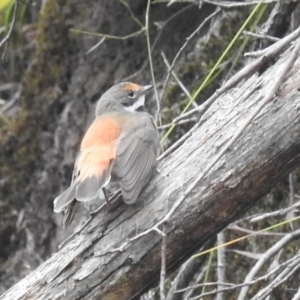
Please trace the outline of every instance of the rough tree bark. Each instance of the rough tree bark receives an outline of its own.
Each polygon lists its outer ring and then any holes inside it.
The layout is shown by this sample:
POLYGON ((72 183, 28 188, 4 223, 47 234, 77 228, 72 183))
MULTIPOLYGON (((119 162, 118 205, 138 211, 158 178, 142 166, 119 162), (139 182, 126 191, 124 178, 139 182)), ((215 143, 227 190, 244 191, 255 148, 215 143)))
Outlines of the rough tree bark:
MULTIPOLYGON (((14 286, 5 294, 0 299, 71 299, 134 299, 158 280, 161 256, 160 249, 161 236, 157 233, 153 232, 131 243, 122 251, 111 251, 123 244, 129 238, 148 229, 164 217, 172 205, 218 153, 222 147, 232 136, 265 94, 272 86, 284 63, 291 53, 291 47, 282 56, 276 64, 260 75, 254 75, 229 94, 233 101, 233 107, 227 109, 215 107, 207 112, 204 123, 182 146, 159 164, 160 173, 155 176, 141 196, 139 203, 133 206, 122 205, 111 212, 103 211, 90 223, 86 229, 23 280, 14 286)), ((187 258, 208 239, 238 217, 268 191, 280 178, 300 165, 300 94, 299 90, 300 78, 300 58, 298 58, 276 97, 264 108, 234 145, 186 198, 176 211, 166 226, 167 240, 167 266, 170 271, 183 259, 187 258)))

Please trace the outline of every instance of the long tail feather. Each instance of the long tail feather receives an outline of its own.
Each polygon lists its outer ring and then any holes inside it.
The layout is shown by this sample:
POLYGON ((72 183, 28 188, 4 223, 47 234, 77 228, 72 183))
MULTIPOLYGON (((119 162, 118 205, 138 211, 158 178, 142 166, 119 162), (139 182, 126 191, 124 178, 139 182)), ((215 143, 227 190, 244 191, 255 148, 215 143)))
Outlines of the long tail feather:
POLYGON ((54 201, 54 212, 58 213, 63 211, 75 198, 76 184, 74 183, 76 182, 72 183, 70 187, 57 197, 54 201))
POLYGON ((63 223, 63 228, 65 228, 71 224, 73 220, 74 216, 80 202, 73 200, 67 208, 66 207, 63 223))

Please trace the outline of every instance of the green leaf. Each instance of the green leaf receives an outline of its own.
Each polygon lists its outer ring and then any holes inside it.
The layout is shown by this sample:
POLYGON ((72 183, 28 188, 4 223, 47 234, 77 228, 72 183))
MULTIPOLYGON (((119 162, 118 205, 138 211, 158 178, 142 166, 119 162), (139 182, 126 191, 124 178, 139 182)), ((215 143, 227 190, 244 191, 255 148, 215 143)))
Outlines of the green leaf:
POLYGON ((14 0, 0 0, 0 12, 4 11, 13 1, 14 0))
MULTIPOLYGON (((7 7, 6 8, 4 20, 4 23, 6 32, 8 32, 10 25, 10 23, 12 19, 14 7, 15 1, 13 0, 11 0, 9 6, 7 7)), ((3 0, 0 0, 0 1, 0 2, 3 1, 5 1, 3 0)), ((6 1, 7 1, 9 0, 5 0, 6 1)))

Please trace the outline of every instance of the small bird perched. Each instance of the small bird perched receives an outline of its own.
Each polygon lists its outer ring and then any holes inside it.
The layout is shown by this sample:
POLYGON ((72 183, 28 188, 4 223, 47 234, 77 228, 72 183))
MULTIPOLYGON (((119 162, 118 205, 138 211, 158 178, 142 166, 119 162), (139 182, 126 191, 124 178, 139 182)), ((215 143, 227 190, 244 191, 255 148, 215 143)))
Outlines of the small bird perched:
POLYGON ((96 117, 93 123, 91 124, 82 140, 80 151, 75 162, 72 181, 70 187, 57 197, 54 201, 54 211, 58 213, 64 211, 66 212, 64 224, 66 225, 70 224, 73 218, 78 201, 83 202, 97 198, 102 189, 105 195, 107 195, 105 188, 110 182, 116 182, 121 189, 123 201, 127 204, 132 204, 136 201, 142 190, 149 180, 156 165, 156 160, 159 147, 159 139, 158 132, 151 115, 144 111, 145 93, 153 87, 151 85, 141 86, 137 84, 128 82, 124 82, 115 85, 103 94, 96 106, 96 117))

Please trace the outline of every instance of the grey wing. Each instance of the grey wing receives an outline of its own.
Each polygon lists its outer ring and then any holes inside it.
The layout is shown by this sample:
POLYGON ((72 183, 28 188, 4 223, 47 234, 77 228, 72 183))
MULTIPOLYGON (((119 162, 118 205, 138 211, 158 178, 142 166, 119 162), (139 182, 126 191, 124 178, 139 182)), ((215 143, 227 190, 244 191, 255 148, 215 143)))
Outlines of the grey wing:
POLYGON ((135 122, 135 126, 131 127, 121 138, 117 150, 117 159, 114 165, 112 172, 118 181, 122 191, 122 195, 123 199, 126 204, 133 204, 137 199, 142 190, 149 180, 156 165, 156 161, 159 144, 159 140, 157 130, 150 116, 146 118, 145 117, 135 122))

